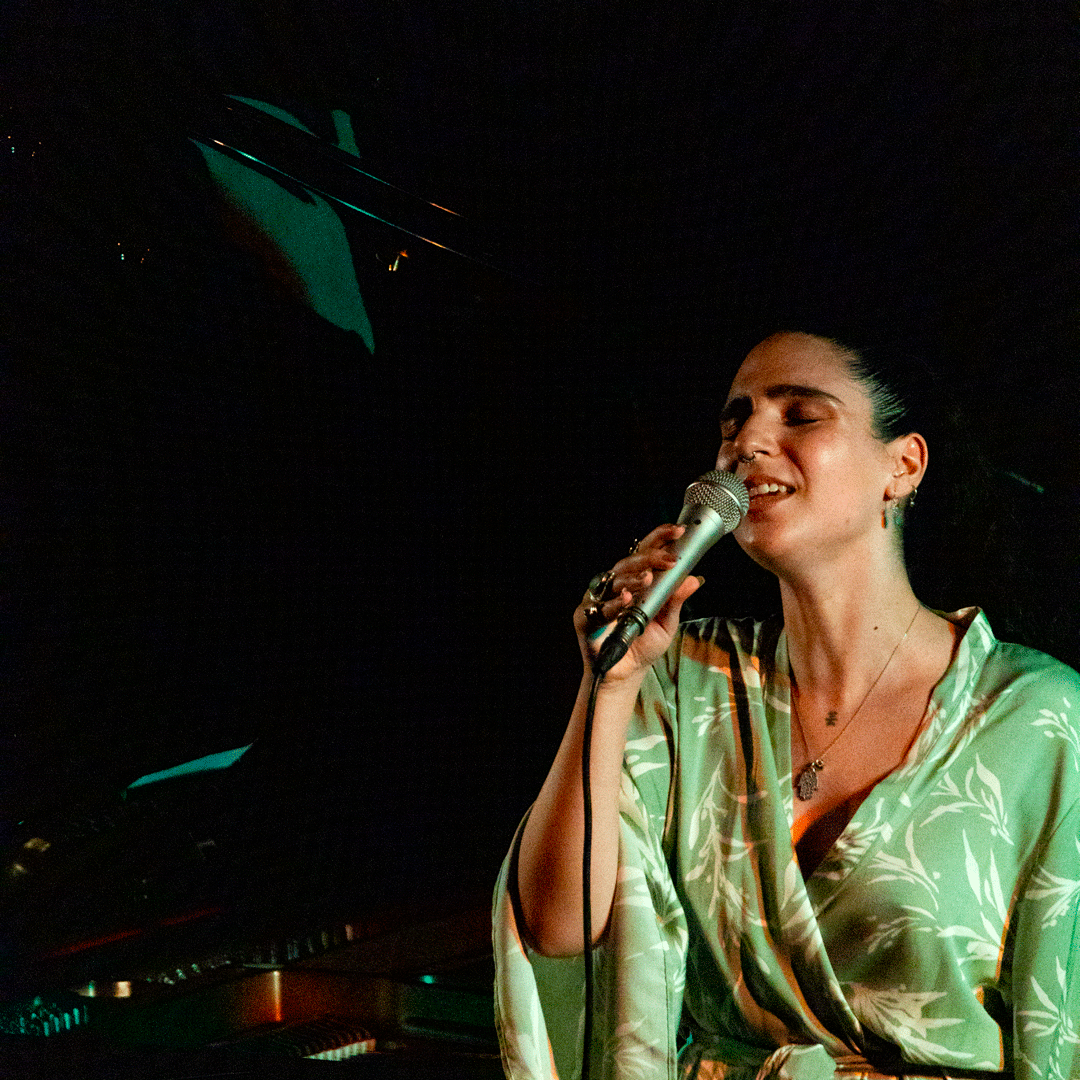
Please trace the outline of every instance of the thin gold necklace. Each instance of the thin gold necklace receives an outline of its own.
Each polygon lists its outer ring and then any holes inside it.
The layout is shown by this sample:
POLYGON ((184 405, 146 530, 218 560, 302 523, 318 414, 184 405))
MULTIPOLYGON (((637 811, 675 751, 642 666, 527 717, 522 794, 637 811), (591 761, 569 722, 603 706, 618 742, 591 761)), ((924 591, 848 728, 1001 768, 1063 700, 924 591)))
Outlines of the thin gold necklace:
MULTIPOLYGON (((818 790, 818 778, 817 773, 824 769, 824 757, 832 748, 850 726, 880 681, 900 647, 906 639, 922 607, 921 602, 917 607, 903 635, 899 640, 879 673, 849 719, 826 747, 813 759, 804 766, 794 784, 794 789, 800 800, 809 801, 818 790)), ((810 749, 797 707, 794 694, 790 698, 791 705, 802 740, 809 753, 810 749)))

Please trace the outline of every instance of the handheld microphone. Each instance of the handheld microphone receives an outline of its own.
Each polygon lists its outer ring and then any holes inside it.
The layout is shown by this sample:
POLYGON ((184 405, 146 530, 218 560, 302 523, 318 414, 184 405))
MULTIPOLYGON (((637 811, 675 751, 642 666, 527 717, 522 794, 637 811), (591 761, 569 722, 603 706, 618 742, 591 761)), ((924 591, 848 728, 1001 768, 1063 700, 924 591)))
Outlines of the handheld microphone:
POLYGON ((676 564, 656 577, 636 603, 620 615, 613 630, 605 641, 593 666, 595 676, 602 677, 624 656, 633 640, 642 632, 708 549, 721 537, 736 528, 749 508, 749 495, 743 482, 732 473, 713 470, 702 475, 687 487, 684 497, 684 506, 677 523, 686 527, 683 535, 673 542, 671 549, 677 557, 676 564))

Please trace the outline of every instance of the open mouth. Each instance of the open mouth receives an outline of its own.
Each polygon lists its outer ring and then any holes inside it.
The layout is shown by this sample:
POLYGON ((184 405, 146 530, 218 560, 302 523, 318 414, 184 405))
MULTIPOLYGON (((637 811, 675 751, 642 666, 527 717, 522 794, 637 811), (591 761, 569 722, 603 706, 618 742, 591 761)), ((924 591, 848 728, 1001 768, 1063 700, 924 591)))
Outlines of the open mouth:
POLYGON ((794 488, 788 485, 772 482, 761 483, 753 487, 748 487, 748 493, 751 500, 757 499, 768 496, 785 495, 793 492, 794 488))

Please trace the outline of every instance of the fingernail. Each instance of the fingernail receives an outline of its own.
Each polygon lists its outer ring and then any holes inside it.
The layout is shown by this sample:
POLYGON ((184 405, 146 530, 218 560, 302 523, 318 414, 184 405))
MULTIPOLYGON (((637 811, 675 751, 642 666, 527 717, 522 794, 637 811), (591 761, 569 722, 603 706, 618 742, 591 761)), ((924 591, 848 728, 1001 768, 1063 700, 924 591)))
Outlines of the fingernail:
POLYGON ((699 586, 703 585, 705 580, 704 576, 700 575, 695 575, 697 582, 698 580, 699 586))

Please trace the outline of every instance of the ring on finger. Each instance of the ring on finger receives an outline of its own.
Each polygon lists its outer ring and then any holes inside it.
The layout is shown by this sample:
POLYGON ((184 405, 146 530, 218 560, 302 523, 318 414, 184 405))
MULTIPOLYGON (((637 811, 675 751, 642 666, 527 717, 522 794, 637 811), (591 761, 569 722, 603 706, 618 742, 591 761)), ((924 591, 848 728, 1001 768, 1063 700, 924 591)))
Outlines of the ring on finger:
POLYGON ((592 631, 605 624, 607 620, 603 616, 602 605, 613 598, 615 594, 612 584, 615 575, 613 570, 609 570, 601 574, 597 575, 590 581, 582 604, 582 608, 588 629, 592 631))

